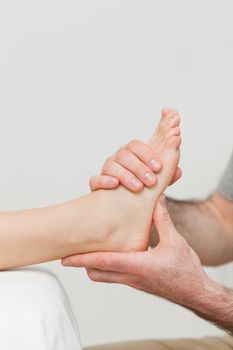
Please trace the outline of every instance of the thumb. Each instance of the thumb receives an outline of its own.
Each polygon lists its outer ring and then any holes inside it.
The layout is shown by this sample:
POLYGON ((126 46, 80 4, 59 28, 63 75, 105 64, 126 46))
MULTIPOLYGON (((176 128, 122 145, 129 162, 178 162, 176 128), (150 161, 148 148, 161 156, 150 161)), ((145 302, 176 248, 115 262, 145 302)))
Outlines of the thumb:
POLYGON ((123 273, 133 273, 138 272, 138 268, 140 265, 141 260, 140 259, 141 252, 126 252, 128 253, 120 252, 95 252, 97 253, 92 253, 78 254, 71 256, 62 259, 62 263, 64 266, 83 267, 90 269, 95 269, 105 271, 109 271, 123 273))
POLYGON ((157 203, 155 208, 153 217, 153 221, 158 233, 160 241, 170 237, 173 233, 173 236, 175 231, 176 233, 176 230, 172 221, 166 205, 166 200, 164 195, 161 195, 157 203))

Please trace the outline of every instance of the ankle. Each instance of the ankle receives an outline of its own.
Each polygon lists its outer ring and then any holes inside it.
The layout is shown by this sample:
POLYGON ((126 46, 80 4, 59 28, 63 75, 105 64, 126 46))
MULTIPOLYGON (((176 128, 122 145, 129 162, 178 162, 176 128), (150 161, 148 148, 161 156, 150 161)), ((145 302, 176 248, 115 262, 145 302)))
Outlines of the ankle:
POLYGON ((101 191, 96 191, 78 199, 72 201, 65 204, 69 213, 70 223, 70 229, 67 235, 67 244, 69 245, 69 249, 72 251, 70 254, 90 252, 104 250, 105 243, 108 238, 109 234, 109 228, 107 222, 107 218, 109 218, 105 215, 104 204, 104 197, 101 191))

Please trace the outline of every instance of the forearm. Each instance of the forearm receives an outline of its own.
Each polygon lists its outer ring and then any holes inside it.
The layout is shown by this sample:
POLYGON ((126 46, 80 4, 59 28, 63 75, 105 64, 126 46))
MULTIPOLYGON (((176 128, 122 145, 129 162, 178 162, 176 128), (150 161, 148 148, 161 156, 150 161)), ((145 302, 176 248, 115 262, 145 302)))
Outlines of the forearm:
POLYGON ((46 208, 29 210, 16 212, 0 213, 0 269, 5 269, 14 267, 39 263, 47 261, 59 259, 68 255, 95 250, 103 237, 104 229, 103 232, 97 229, 98 225, 98 220, 100 217, 98 211, 97 194, 91 194, 82 198, 59 205, 46 208))
POLYGON ((185 306, 196 313, 200 317, 214 324, 230 334, 233 335, 233 290, 221 285, 214 281, 208 278, 205 283, 202 290, 196 294, 196 298, 188 304, 184 305, 185 306))
POLYGON ((227 224, 229 221, 219 209, 215 202, 215 195, 206 200, 205 201, 179 201, 168 198, 167 204, 169 212, 176 228, 181 235, 186 239, 190 246, 194 249, 201 259, 202 264, 207 265, 219 265, 231 261, 233 258, 233 227, 227 224))

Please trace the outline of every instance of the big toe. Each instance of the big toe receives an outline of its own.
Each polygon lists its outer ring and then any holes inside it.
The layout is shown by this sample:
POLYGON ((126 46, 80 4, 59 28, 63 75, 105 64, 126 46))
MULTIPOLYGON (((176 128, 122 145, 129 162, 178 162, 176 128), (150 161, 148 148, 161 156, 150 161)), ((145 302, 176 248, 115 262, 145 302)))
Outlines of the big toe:
POLYGON ((158 125, 154 133, 153 137, 160 135, 162 132, 162 134, 172 128, 178 127, 180 123, 180 118, 179 114, 176 110, 172 109, 166 109, 162 110, 162 116, 158 125))
POLYGON ((180 121, 180 117, 177 111, 173 109, 165 109, 163 110, 162 111, 162 116, 160 121, 152 137, 149 142, 149 143, 152 147, 165 138, 176 135, 177 137, 180 133, 179 128, 180 121))

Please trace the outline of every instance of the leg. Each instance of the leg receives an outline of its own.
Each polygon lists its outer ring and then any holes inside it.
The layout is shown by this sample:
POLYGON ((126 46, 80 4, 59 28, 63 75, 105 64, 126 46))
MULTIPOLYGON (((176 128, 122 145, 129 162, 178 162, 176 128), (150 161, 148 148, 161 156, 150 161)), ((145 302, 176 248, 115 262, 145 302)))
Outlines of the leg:
POLYGON ((1 312, 0 325, 1 332, 0 341, 0 349, 9 350, 71 350, 81 350, 77 326, 70 304, 65 292, 56 277, 50 273, 42 270, 32 269, 17 269, 19 270, 4 271, 0 273, 0 308, 1 312))
POLYGON ((233 338, 229 336, 225 337, 208 337, 201 339, 188 339, 166 340, 152 340, 142 341, 128 342, 115 344, 103 345, 85 348, 84 350, 217 350, 233 350, 233 338))
MULTIPOLYGON (((82 251, 82 253, 94 251, 140 251, 147 250, 150 236, 153 212, 158 199, 170 183, 177 169, 180 155, 180 144, 181 142, 179 124, 180 121, 177 112, 170 110, 164 111, 161 119, 149 143, 152 148, 156 151, 163 163, 163 167, 157 178, 158 180, 156 186, 149 188, 144 188, 143 192, 137 193, 133 193, 120 186, 114 190, 100 190, 92 193, 90 196, 99 196, 99 222, 102 226, 102 235, 104 230, 107 232, 105 242, 101 241, 99 245, 88 251, 82 251), (107 229, 103 227, 107 222, 107 229)), ((75 257, 71 257, 64 260, 64 264, 69 265, 75 265, 75 257)), ((76 253, 80 252, 77 248, 76 253)))
POLYGON ((155 187, 146 189, 140 193, 132 193, 120 186, 117 190, 107 191, 99 191, 63 204, 50 207, 25 211, 0 213, 0 266, 1 270, 59 259, 73 254, 97 251, 126 251, 145 250, 148 246, 153 211, 159 197, 170 183, 176 171, 179 160, 179 147, 181 142, 179 124, 179 117, 176 111, 164 112, 160 122, 149 143, 159 156, 163 163, 163 168, 158 175, 158 182, 155 187), (14 254, 11 253, 14 248, 14 254))
POLYGON ((130 192, 121 186, 118 189, 110 191, 103 191, 103 202, 107 201, 105 205, 106 209, 105 212, 110 220, 111 225, 108 231, 111 232, 110 240, 106 240, 105 247, 103 246, 102 250, 119 251, 134 251, 147 249, 150 237, 153 211, 158 199, 170 183, 177 169, 180 156, 180 145, 181 141, 179 124, 180 120, 178 113, 173 110, 166 110, 162 112, 162 117, 153 135, 148 143, 151 147, 159 156, 163 163, 163 167, 161 171, 158 175, 158 181, 155 187, 150 188, 146 188, 140 193, 134 193, 130 192), (112 246, 114 243, 114 250, 112 246))

